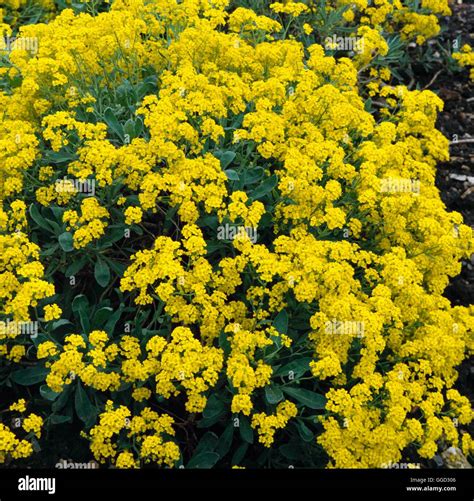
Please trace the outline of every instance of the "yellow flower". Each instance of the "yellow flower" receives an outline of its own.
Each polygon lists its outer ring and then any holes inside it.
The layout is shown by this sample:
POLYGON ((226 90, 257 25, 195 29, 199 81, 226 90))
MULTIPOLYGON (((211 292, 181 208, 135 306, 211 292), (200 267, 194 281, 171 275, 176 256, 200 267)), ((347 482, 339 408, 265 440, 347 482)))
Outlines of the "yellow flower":
POLYGON ((50 321, 59 319, 61 317, 62 311, 60 307, 56 304, 51 304, 53 305, 46 305, 44 309, 44 313, 45 321, 50 321))
POLYGON ((125 211, 125 223, 129 225, 133 224, 137 224, 141 222, 143 215, 143 214, 142 210, 138 207, 128 207, 125 211))
POLYGON ((119 454, 116 460, 115 465, 117 468, 124 469, 137 468, 137 462, 134 458, 134 457, 132 453, 128 451, 124 451, 119 454))
POLYGON ((304 3, 300 2, 287 1, 286 3, 276 2, 270 4, 270 9, 277 13, 284 13, 289 14, 296 17, 307 11, 308 7, 304 3))
POLYGON ((151 390, 150 390, 146 388, 136 388, 133 392, 131 397, 137 401, 141 401, 149 399, 151 395, 151 390))
POLYGON ((36 437, 39 438, 41 437, 41 429, 43 425, 43 419, 39 416, 33 413, 25 418, 22 422, 23 429, 27 432, 33 432, 36 437))
POLYGON ((17 411, 21 413, 24 413, 26 410, 26 403, 25 399, 19 399, 18 401, 10 405, 9 410, 12 411, 17 411))
POLYGON ((231 409, 232 413, 237 413, 241 412, 245 415, 249 416, 252 410, 253 405, 249 395, 243 394, 233 396, 231 409))
POLYGON ((51 357, 57 354, 58 353, 58 349, 54 343, 50 341, 48 341, 41 343, 38 347, 37 354, 37 358, 39 359, 51 357))

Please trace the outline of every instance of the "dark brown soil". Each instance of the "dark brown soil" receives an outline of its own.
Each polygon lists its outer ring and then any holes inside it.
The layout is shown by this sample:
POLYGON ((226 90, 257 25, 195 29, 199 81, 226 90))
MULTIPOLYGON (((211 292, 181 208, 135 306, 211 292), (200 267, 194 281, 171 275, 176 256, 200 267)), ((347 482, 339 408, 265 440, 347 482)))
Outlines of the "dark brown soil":
MULTIPOLYGON (((445 104, 443 112, 439 116, 437 126, 451 142, 450 151, 451 157, 449 161, 438 166, 437 179, 436 183, 441 192, 441 196, 448 209, 460 212, 463 216, 465 225, 474 226, 474 88, 467 70, 451 76, 446 70, 441 72, 430 88, 442 98, 445 104)), ((446 19, 447 30, 440 41, 447 45, 457 38, 474 47, 474 4, 452 4, 453 15, 446 19)), ((474 255, 463 263, 461 274, 453 278, 444 295, 455 305, 462 305, 466 306, 474 304, 474 255)), ((456 386, 474 402, 474 358, 463 363, 459 369, 459 378, 456 386)))
MULTIPOLYGON (((445 104, 444 110, 438 118, 438 127, 451 142, 450 152, 451 157, 449 162, 439 165, 437 176, 437 185, 441 192, 441 196, 448 209, 459 212, 463 215, 465 224, 474 228, 474 89, 467 70, 450 76, 447 72, 442 72, 430 88, 442 98, 445 104)), ((447 30, 440 41, 447 45, 457 38, 464 43, 469 43, 474 46, 474 34, 470 32, 474 29, 474 4, 464 4, 452 4, 453 15, 446 19, 447 30)), ((464 262, 461 274, 451 280, 445 294, 454 305, 466 305, 474 304, 474 256, 464 262)))

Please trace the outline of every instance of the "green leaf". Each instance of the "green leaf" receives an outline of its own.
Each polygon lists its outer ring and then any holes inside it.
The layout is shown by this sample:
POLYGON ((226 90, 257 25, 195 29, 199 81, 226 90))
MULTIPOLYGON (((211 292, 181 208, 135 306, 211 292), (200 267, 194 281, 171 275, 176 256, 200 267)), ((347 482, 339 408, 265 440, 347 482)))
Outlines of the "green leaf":
POLYGON ((266 449, 257 457, 256 461, 260 468, 263 468, 266 463, 268 463, 269 458, 271 451, 270 449, 266 449))
POLYGON ((63 232, 65 233, 60 234, 58 238, 58 241, 60 246, 64 252, 70 252, 74 250, 73 242, 73 238, 72 234, 68 232, 63 232))
POLYGON ((72 310, 79 318, 82 329, 84 333, 88 333, 90 329, 89 304, 86 295, 79 295, 74 298, 72 305, 72 310))
POLYGON ((30 439, 33 447, 33 451, 36 453, 40 452, 42 450, 39 442, 35 436, 34 436, 30 439))
POLYGON ((126 135, 128 136, 130 141, 134 138, 137 137, 137 130, 135 124, 135 120, 129 118, 125 123, 123 127, 124 136, 126 135))
POLYGON ((298 421, 297 424, 298 431, 303 441, 308 442, 312 442, 314 438, 314 434, 313 433, 302 421, 298 421))
POLYGON ((236 171, 232 169, 225 170, 225 172, 228 179, 232 181, 239 181, 240 179, 239 175, 236 171))
POLYGON ((260 181, 264 175, 264 169, 260 167, 257 167, 250 170, 246 170, 245 173, 245 185, 254 184, 260 181))
POLYGON ((248 418, 244 416, 240 416, 239 419, 239 430, 241 438, 246 442, 250 444, 253 444, 254 440, 254 433, 249 420, 248 418))
POLYGON ((241 463, 245 456, 247 452, 249 445, 249 444, 244 442, 239 446, 232 457, 231 462, 232 465, 238 465, 241 463))
POLYGON ((111 108, 107 108, 104 113, 104 119, 109 129, 116 135, 123 140, 124 136, 124 133, 122 125, 119 122, 117 118, 111 108))
POLYGON ((218 422, 220 421, 221 417, 219 415, 212 418, 202 418, 201 420, 197 422, 197 427, 198 429, 209 428, 213 426, 218 422))
POLYGON ((197 454, 191 458, 186 467, 186 468, 201 469, 207 469, 211 468, 216 464, 219 459, 219 455, 214 452, 204 452, 197 454))
POLYGON ((102 259, 98 259, 95 265, 94 271, 94 275, 97 282, 101 287, 105 288, 109 284, 111 275, 109 266, 102 259))
POLYGON ((174 223, 176 214, 178 210, 179 206, 176 205, 171 207, 167 210, 165 217, 165 222, 163 226, 163 230, 164 232, 169 231, 169 230, 172 226, 174 223))
POLYGON ((112 271, 114 271, 117 275, 122 276, 127 266, 126 264, 117 262, 110 259, 106 259, 112 271))
POLYGON ((54 232, 54 229, 45 218, 42 217, 38 209, 37 205, 33 204, 31 204, 29 209, 29 213, 34 222, 40 227, 44 229, 49 232, 54 232))
POLYGON ((141 81, 137 88, 137 92, 140 102, 142 98, 148 94, 156 93, 157 89, 157 75, 151 75, 141 80, 141 81))
POLYGON ((56 243, 51 243, 44 245, 42 249, 41 250, 41 255, 44 257, 53 255, 59 247, 60 246, 56 243))
POLYGON ((33 385, 44 381, 46 377, 49 373, 49 369, 41 366, 38 366, 19 370, 11 374, 11 379, 16 383, 25 386, 33 385))
POLYGON ((296 443, 288 443, 290 444, 285 444, 279 447, 280 453, 286 458, 292 461, 296 461, 301 459, 304 453, 300 444, 296 443))
POLYGON ((285 309, 279 312, 279 313, 275 318, 273 324, 273 325, 277 331, 281 334, 287 334, 288 330, 288 315, 285 309))
POLYGON ((201 228, 209 228, 213 230, 214 231, 216 231, 219 224, 219 221, 216 215, 208 215, 200 217, 197 223, 201 228))
POLYGON ((89 304, 88 300, 86 296, 82 294, 76 296, 75 297, 72 303, 72 311, 74 312, 78 312, 82 310, 87 310, 89 306, 89 304))
POLYGON ((268 403, 272 404, 276 404, 282 400, 283 398, 283 394, 281 390, 277 386, 273 385, 270 385, 265 387, 265 396, 268 403))
MULTIPOLYGON (((62 224, 62 218, 64 213, 66 209, 61 207, 53 206, 51 206, 47 208, 51 213, 52 217, 57 221, 61 222, 62 224)), ((48 219, 51 225, 53 222, 48 219)))
POLYGON ((234 433, 234 424, 232 419, 231 422, 228 424, 220 438, 215 450, 219 457, 223 458, 229 451, 231 447, 234 433))
POLYGON ((203 412, 203 417, 209 419, 213 419, 221 415, 225 412, 225 406, 224 402, 219 399, 216 395, 212 395, 208 398, 206 406, 203 412))
POLYGON ((94 328, 98 329, 102 327, 104 323, 106 323, 113 313, 113 309, 110 307, 104 307, 97 310, 97 311, 94 315, 92 323, 94 328))
POLYGON ((223 331, 222 330, 219 336, 219 346, 223 351, 226 356, 230 353, 231 349, 231 346, 227 335, 228 334, 223 331))
POLYGON ((219 155, 220 160, 222 169, 224 169, 224 170, 232 163, 236 156, 235 152, 229 150, 224 152, 219 155))
POLYGON ((45 399, 50 401, 54 401, 59 395, 59 393, 57 393, 52 390, 46 385, 42 385, 40 388, 40 395, 45 399))
POLYGON ((282 387, 283 391, 303 405, 311 409, 316 410, 324 409, 326 404, 326 400, 324 396, 320 394, 301 388, 282 387))
POLYGON ((75 154, 71 152, 70 153, 67 149, 63 149, 57 152, 53 151, 49 151, 46 156, 48 163, 53 163, 57 164, 68 163, 74 160, 75 158, 75 154))
POLYGON ((75 275, 87 264, 88 260, 86 256, 84 256, 79 259, 74 261, 68 266, 65 272, 65 277, 70 277, 75 275))
POLYGON ((101 244, 101 248, 109 248, 115 243, 123 239, 125 235, 125 229, 123 226, 115 227, 110 226, 106 234, 102 237, 101 244))
POLYGON ((63 415, 52 414, 50 418, 51 425, 52 424, 61 424, 68 423, 72 421, 71 416, 67 416, 63 415))
POLYGON ((37 348, 40 344, 49 340, 47 336, 45 334, 39 333, 34 336, 31 337, 32 341, 33 341, 33 345, 37 348))
POLYGON ((296 380, 303 376, 307 372, 310 370, 310 363, 313 359, 310 357, 305 357, 300 359, 294 360, 282 366, 274 372, 274 376, 281 377, 290 377, 296 380))
POLYGON ((51 407, 53 412, 56 412, 64 408, 68 402, 71 394, 72 389, 72 385, 68 385, 54 402, 51 407))
POLYGON ((197 424, 197 428, 208 428, 220 421, 223 416, 227 413, 227 409, 225 403, 218 398, 217 395, 211 395, 207 401, 206 407, 203 412, 203 417, 197 424))
POLYGON ((256 200, 262 198, 273 190, 277 186, 278 182, 278 178, 276 175, 272 175, 263 182, 249 194, 253 200, 256 200))
POLYGON ((122 314, 123 306, 121 305, 117 311, 111 316, 105 325, 103 329, 106 332, 111 336, 112 336, 116 325, 122 314))
POLYGON ((217 445, 219 438, 215 433, 209 431, 205 433, 199 442, 194 452, 194 455, 204 452, 213 452, 217 445))
POLYGON ((61 328, 65 328, 67 326, 73 326, 74 324, 68 320, 66 319, 58 319, 58 320, 53 322, 52 325, 51 330, 54 332, 61 328))
POLYGON ((81 420, 85 423, 86 427, 90 427, 95 421, 97 413, 96 408, 92 404, 86 392, 82 387, 79 380, 76 387, 75 398, 75 409, 78 416, 81 420))

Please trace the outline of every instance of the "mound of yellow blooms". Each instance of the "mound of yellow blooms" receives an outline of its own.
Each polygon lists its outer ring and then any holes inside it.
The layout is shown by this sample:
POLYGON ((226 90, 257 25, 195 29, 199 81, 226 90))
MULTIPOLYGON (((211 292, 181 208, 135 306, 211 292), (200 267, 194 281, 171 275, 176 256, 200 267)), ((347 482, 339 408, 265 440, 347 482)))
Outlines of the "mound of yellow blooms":
MULTIPOLYGON (((343 9, 345 22, 361 19, 354 33, 364 47, 352 57, 333 57, 327 47, 282 34, 288 24, 318 7, 299 2, 274 3, 270 8, 280 19, 240 7, 230 11, 227 0, 116 0, 95 15, 64 9, 47 23, 24 25, 0 73, 0 221, 1 371, 19 389, 30 385, 43 413, 16 430, 0 424, 0 461, 15 460, 33 453, 29 440, 39 440, 42 425, 54 436, 56 429, 79 423, 97 461, 126 468, 151 463, 167 466, 205 465, 372 467, 433 456, 451 445, 470 455, 474 445, 465 427, 473 418, 470 402, 455 389, 459 365, 473 349, 474 307, 452 307, 442 292, 474 250, 473 236, 458 213, 447 211, 434 184, 436 162, 448 160, 448 141, 434 126, 443 103, 434 93, 392 86, 378 78, 376 94, 385 106, 373 107, 359 89, 359 75, 389 50, 378 25, 401 23, 405 36, 429 37, 437 32, 436 14, 448 12, 445 1, 422 1, 425 14, 412 13, 399 2, 356 2, 356 10, 343 9), (25 334, 23 326, 37 323, 38 332, 25 334), (35 53, 19 41, 37 40, 35 53)), ((6 2, 14 12, 26 2, 6 2)))

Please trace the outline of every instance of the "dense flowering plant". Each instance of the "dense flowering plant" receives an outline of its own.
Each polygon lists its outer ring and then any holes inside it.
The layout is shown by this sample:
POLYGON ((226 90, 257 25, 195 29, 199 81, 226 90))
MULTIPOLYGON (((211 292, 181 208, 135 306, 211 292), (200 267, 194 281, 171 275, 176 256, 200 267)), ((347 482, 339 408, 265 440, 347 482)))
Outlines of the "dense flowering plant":
POLYGON ((460 65, 458 66, 469 68, 470 79, 474 81, 474 52, 469 44, 464 44, 461 48, 461 50, 453 54, 453 59, 460 65))
MULTIPOLYGON (((452 307, 442 292, 474 248, 473 235, 458 213, 446 211, 434 183, 436 162, 448 159, 448 141, 434 126, 442 102, 434 93, 389 85, 380 64, 389 49, 378 25, 402 22, 406 37, 434 35, 435 14, 448 12, 444 1, 421 2, 421 14, 400 2, 358 2, 355 12, 339 1, 345 23, 359 18, 356 35, 360 45, 351 58, 311 39, 311 24, 318 8, 299 2, 271 3, 271 15, 219 0, 117 0, 100 10, 79 12, 52 6, 50 22, 21 26, 17 40, 37 40, 36 50, 14 43, 0 70, 0 267, 0 382, 9 412, 21 417, 0 424, 0 462, 15 462, 40 450, 42 440, 74 440, 89 445, 83 458, 126 469, 152 464, 168 467, 267 466, 380 467, 404 460, 419 461, 453 445, 472 455, 474 444, 466 428, 473 418, 469 401, 454 388, 458 366, 473 349, 474 307, 452 307), (370 71, 376 79, 366 89, 383 101, 377 107, 361 90, 361 76, 370 71), (288 17, 302 19, 304 36, 289 35, 288 17), (27 403, 36 413, 25 415, 27 403)), ((28 2, 6 2, 15 11, 28 2)))
MULTIPOLYGON (((285 25, 289 21, 294 22, 301 34, 319 36, 336 25, 340 29, 346 29, 356 25, 369 26, 391 34, 399 32, 403 39, 415 40, 419 45, 440 32, 439 17, 451 13, 447 0, 378 0, 373 2, 368 0, 326 0, 322 1, 308 0, 297 2, 290 1, 276 2, 269 2, 261 0, 236 0, 233 5, 236 9, 236 17, 245 23, 246 27, 261 27, 271 21, 260 18, 259 14, 269 15, 285 25)), ((6 22, 14 26, 48 20, 54 17, 64 9, 72 9, 76 12, 88 12, 93 14, 108 10, 113 2, 109 0, 4 0, 0 13, 6 22)), ((206 9, 207 1, 195 2, 194 6, 198 5, 206 9)), ((219 1, 209 4, 210 8, 220 7, 219 1)), ((167 10, 173 7, 172 2, 164 1, 167 10)))

